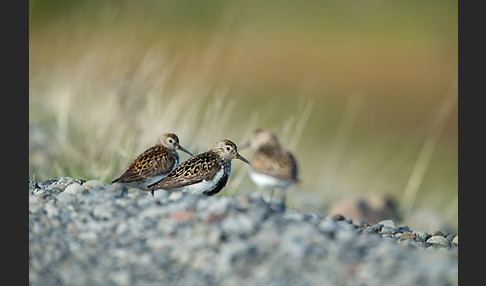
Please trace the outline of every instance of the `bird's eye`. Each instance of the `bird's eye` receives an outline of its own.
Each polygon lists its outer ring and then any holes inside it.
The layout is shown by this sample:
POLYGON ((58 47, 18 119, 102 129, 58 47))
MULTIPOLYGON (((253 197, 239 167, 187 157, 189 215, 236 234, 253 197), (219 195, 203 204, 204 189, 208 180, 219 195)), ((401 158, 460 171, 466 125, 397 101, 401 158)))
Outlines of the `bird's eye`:
POLYGON ((168 142, 172 144, 174 142, 173 139, 169 139, 168 142))
POLYGON ((231 147, 227 146, 226 149, 228 151, 232 150, 231 149, 231 147))

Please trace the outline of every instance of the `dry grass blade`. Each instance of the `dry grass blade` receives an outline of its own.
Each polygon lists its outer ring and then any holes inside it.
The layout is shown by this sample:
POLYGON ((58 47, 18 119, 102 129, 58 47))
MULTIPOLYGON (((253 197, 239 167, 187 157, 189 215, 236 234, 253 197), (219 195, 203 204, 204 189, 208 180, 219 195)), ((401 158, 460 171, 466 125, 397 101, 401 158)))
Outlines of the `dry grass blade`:
POLYGON ((348 141, 362 105, 363 98, 361 94, 352 94, 348 100, 338 127, 336 136, 335 136, 330 148, 328 154, 323 163, 321 174, 325 174, 322 177, 321 184, 325 192, 333 192, 332 188, 333 188, 334 181, 347 146, 348 141))
POLYGON ((449 117, 457 101, 457 96, 458 80, 457 76, 453 81, 449 91, 444 98, 430 127, 429 132, 422 146, 403 194, 402 201, 402 205, 404 209, 405 216, 408 217, 414 205, 417 194, 430 162, 445 124, 449 117))

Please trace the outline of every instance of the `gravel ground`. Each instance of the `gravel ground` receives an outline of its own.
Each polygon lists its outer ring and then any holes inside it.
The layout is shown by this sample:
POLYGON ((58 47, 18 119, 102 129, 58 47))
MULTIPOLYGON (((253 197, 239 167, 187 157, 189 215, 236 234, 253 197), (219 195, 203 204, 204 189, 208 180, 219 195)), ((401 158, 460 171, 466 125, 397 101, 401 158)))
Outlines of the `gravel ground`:
POLYGON ((206 197, 156 191, 155 195, 135 189, 128 189, 119 183, 111 184, 96 180, 87 181, 65 177, 41 182, 29 181, 29 285, 458 285, 458 235, 437 231, 431 234, 386 220, 374 225, 348 219, 338 215, 332 217, 321 214, 307 214, 291 210, 277 202, 266 203, 259 194, 235 196, 206 197))

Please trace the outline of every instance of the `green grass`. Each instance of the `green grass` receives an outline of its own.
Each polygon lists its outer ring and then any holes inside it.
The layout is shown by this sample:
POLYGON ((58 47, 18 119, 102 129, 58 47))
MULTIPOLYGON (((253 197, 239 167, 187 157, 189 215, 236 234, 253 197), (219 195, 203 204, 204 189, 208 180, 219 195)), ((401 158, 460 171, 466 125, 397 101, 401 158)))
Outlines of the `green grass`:
MULTIPOLYGON (((110 181, 120 175, 137 154, 154 144, 161 133, 175 132, 185 147, 193 153, 205 152, 216 141, 225 137, 239 144, 257 127, 267 127, 275 130, 283 143, 297 155, 302 183, 291 190, 288 199, 294 208, 302 207, 299 197, 309 192, 319 198, 313 211, 324 212, 336 200, 375 193, 389 194, 400 202, 407 219, 407 211, 422 208, 434 210, 447 219, 447 223, 457 228, 457 89, 453 86, 457 73, 457 3, 445 0, 438 8, 427 1, 417 8, 374 1, 369 5, 325 4, 296 7, 290 1, 278 6, 260 3, 262 10, 254 10, 245 4, 232 5, 216 2, 201 9, 169 2, 134 7, 129 1, 118 5, 95 5, 91 0, 72 6, 63 1, 31 1, 30 21, 29 68, 30 93, 29 98, 29 176, 41 180, 63 176, 110 181)), ((256 190, 243 163, 234 160, 232 174, 227 187, 219 195, 243 193, 256 190)), ((248 158, 252 152, 243 149, 242 155, 248 158)))

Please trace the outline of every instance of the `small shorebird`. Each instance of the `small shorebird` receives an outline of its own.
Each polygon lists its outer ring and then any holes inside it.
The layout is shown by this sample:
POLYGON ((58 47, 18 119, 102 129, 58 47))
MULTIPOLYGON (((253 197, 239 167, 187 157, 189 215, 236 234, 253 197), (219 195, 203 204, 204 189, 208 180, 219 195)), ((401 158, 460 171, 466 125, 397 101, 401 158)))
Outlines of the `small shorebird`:
POLYGON ((115 179, 112 183, 119 182, 131 187, 135 187, 144 190, 148 190, 147 186, 156 182, 168 175, 173 170, 178 166, 180 161, 179 156, 176 150, 180 150, 185 152, 192 156, 194 156, 179 144, 179 139, 174 133, 164 133, 161 137, 156 145, 149 148, 139 155, 131 164, 128 168, 119 178, 115 179))
POLYGON ((202 153, 183 162, 174 170, 164 178, 153 184, 147 187, 152 190, 152 195, 155 189, 163 189, 170 192, 175 191, 180 191, 187 192, 191 194, 202 194, 211 196, 219 192, 226 184, 231 172, 231 163, 232 159, 238 159, 248 164, 250 163, 237 152, 237 146, 231 140, 221 140, 212 146, 209 151, 202 153))
POLYGON ((298 171, 296 159, 292 153, 281 146, 277 137, 273 132, 267 129, 259 128, 253 132, 249 140, 240 145, 240 150, 249 147, 253 148, 254 152, 250 160, 250 165, 249 174, 253 182, 268 193, 269 201, 273 198, 275 190, 280 190, 280 199, 285 202, 287 188, 292 184, 298 182, 298 171))

